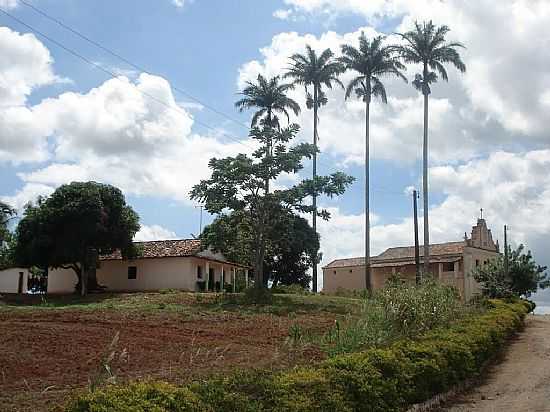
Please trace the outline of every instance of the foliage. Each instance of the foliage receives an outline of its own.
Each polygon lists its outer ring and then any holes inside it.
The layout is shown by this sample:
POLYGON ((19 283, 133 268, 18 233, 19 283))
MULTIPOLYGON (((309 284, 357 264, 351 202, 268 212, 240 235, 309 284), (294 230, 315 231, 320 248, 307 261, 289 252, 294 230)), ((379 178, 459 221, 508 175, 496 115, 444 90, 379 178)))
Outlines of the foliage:
POLYGON ((0 246, 2 246, 4 241, 9 241, 9 237, 8 222, 16 216, 16 211, 9 205, 5 203, 0 201, 0 246))
POLYGON ((520 245, 516 250, 512 250, 508 245, 508 273, 506 273, 505 262, 505 257, 501 255, 498 257, 475 269, 472 274, 477 282, 481 283, 483 295, 490 298, 508 298, 514 296, 524 296, 529 297, 531 293, 535 293, 539 288, 544 289, 550 286, 550 280, 545 272, 547 268, 536 264, 530 251, 524 252, 524 245, 520 245))
POLYGON ((306 45, 306 53, 302 54, 297 53, 290 57, 291 65, 284 77, 292 79, 293 84, 304 86, 306 97, 306 104, 308 109, 317 108, 326 104, 328 101, 326 94, 322 89, 322 85, 332 90, 333 83, 343 86, 338 77, 345 70, 341 63, 334 59, 334 55, 332 51, 327 48, 318 56, 310 45, 306 45), (313 86, 314 90, 313 96, 308 89, 309 86, 313 86))
POLYGON ((279 285, 272 287, 271 291, 275 294, 279 294, 300 295, 309 295, 310 291, 302 284, 282 284, 284 285, 279 285))
MULTIPOLYGON (((264 258, 264 272, 266 279, 271 280, 274 287, 280 284, 287 285, 298 284, 305 288, 309 285, 311 278, 307 271, 313 262, 317 262, 316 256, 319 245, 319 238, 305 219, 284 209, 280 209, 274 218, 274 224, 268 228, 266 235, 266 250, 264 258)), ((223 214, 217 217, 214 222, 206 227, 201 235, 204 247, 209 247, 216 251, 221 251, 230 260, 246 265, 253 265, 253 229, 246 213, 236 211, 229 214, 223 214)))
POLYGON ((500 350, 506 339, 520 327, 525 316, 533 307, 528 301, 518 301, 507 303, 492 300, 490 309, 483 313, 472 315, 447 327, 433 330, 415 340, 401 340, 386 348, 377 348, 355 353, 341 355, 313 366, 300 367, 280 372, 261 371, 237 372, 229 376, 198 382, 179 388, 169 385, 151 383, 109 388, 93 394, 82 395, 71 401, 65 411, 74 412, 145 410, 166 411, 299 411, 308 412, 329 410, 348 411, 401 411, 413 404, 425 401, 470 377, 476 377, 488 361, 500 350))
POLYGON ((76 274, 80 285, 83 273, 89 273, 88 281, 90 288, 98 287, 92 269, 97 263, 91 260, 96 253, 108 253, 119 248, 125 256, 134 253, 132 239, 139 229, 138 216, 126 203, 122 192, 113 186, 92 182, 74 182, 60 187, 50 197, 39 199, 36 205, 29 204, 25 210, 24 215, 16 229, 16 244, 14 250, 14 258, 17 264, 24 267, 37 266, 43 268, 72 268, 76 274))
MULTIPOLYGON (((209 166, 212 170, 211 177, 194 186, 191 192, 191 198, 204 203, 206 210, 213 214, 219 215, 228 211, 242 213, 252 229, 251 235, 254 254, 253 265, 258 287, 265 287, 268 281, 263 275, 263 267, 270 228, 276 225, 282 211, 308 213, 312 212, 312 207, 304 204, 306 198, 314 193, 325 194, 331 197, 342 194, 346 188, 355 179, 340 172, 310 180, 304 180, 293 186, 269 192, 266 182, 276 178, 284 173, 295 173, 302 169, 302 158, 311 156, 314 150, 314 146, 304 143, 288 148, 288 143, 295 137, 299 129, 296 124, 280 130, 268 127, 252 128, 250 136, 260 143, 260 147, 250 156, 243 154, 222 159, 211 158, 209 166), (271 154, 271 144, 274 149, 271 154)), ((319 214, 327 220, 330 215, 325 209, 319 214)))
POLYGON ((364 301, 362 309, 359 315, 335 324, 325 335, 317 339, 326 349, 332 355, 356 351, 369 347, 378 347, 387 345, 395 340, 417 336, 435 328, 444 326, 464 316, 470 308, 463 305, 454 288, 427 279, 419 285, 404 283, 397 277, 389 280, 386 286, 364 301))
POLYGON ((462 73, 466 72, 466 68, 457 49, 466 47, 461 43, 457 42, 447 42, 445 38, 450 31, 449 27, 445 25, 439 26, 435 26, 432 21, 422 23, 416 22, 413 30, 398 35, 404 40, 404 44, 396 48, 405 63, 420 64, 424 67, 422 74, 416 74, 412 85, 423 94, 427 96, 431 93, 430 84, 435 83, 438 78, 437 72, 444 81, 448 81, 448 75, 444 65, 450 63, 462 73))
POLYGON ((366 103, 370 103, 372 96, 380 98, 383 103, 387 103, 387 96, 385 87, 382 81, 382 77, 387 76, 395 76, 406 81, 406 77, 403 75, 402 71, 405 67, 399 60, 395 52, 395 48, 391 46, 383 46, 384 36, 375 37, 371 42, 367 38, 363 32, 359 39, 360 44, 358 48, 348 45, 342 45, 342 52, 343 56, 338 59, 346 70, 351 70, 358 74, 351 80, 346 88, 345 98, 348 99, 354 93, 366 103))
POLYGON ((257 83, 247 82, 241 94, 245 96, 234 104, 241 112, 246 109, 256 108, 260 109, 252 116, 251 127, 255 127, 261 124, 267 127, 279 129, 281 127, 279 119, 276 113, 284 114, 289 122, 289 109, 297 116, 300 111, 299 104, 285 94, 295 86, 289 84, 280 84, 278 76, 268 79, 259 74, 257 78, 257 83))

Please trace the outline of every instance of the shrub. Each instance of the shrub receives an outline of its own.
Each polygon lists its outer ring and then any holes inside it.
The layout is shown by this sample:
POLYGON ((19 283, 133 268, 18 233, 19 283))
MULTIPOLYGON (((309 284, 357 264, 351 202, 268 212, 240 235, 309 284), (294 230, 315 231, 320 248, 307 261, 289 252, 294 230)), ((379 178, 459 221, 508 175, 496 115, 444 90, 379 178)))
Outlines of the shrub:
POLYGON ((252 286, 245 290, 243 298, 243 304, 271 304, 273 301, 273 296, 270 290, 266 288, 259 288, 252 286))
POLYGON ((177 387, 164 383, 133 383, 126 386, 113 386, 81 396, 69 402, 65 412, 152 412, 215 412, 211 407, 202 403, 198 396, 185 387, 177 387))
POLYGON ((311 292, 302 286, 297 284, 294 284, 290 285, 279 285, 270 289, 273 294, 286 294, 303 295, 307 295, 311 293, 311 292))
POLYGON ((133 384, 123 387, 109 387, 104 390, 81 396, 70 403, 65 412, 150 411, 160 412, 199 411, 213 411, 220 412, 239 411, 252 412, 256 411, 301 412, 334 410, 343 411, 395 412, 405 410, 409 405, 425 401, 467 378, 476 376, 489 359, 499 351, 506 339, 520 327, 525 316, 534 306, 529 302, 516 300, 508 302, 490 300, 487 312, 471 314, 448 326, 436 328, 414 339, 402 339, 385 348, 373 348, 360 352, 340 355, 310 367, 301 367, 273 374, 267 371, 238 372, 224 378, 214 378, 179 388, 165 384, 133 384))

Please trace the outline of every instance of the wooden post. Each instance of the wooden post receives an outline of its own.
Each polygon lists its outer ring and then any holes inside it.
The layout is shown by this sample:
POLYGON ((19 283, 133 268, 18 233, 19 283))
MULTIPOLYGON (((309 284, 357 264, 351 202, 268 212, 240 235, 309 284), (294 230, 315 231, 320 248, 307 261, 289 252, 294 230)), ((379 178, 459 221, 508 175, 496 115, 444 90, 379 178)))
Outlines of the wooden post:
POLYGON ((224 290, 225 272, 223 264, 221 265, 220 280, 220 292, 223 292, 224 290))
POLYGON ((249 276, 249 272, 248 268, 246 269, 245 270, 245 287, 248 288, 249 278, 248 280, 249 276))
POLYGON ((232 269, 232 288, 234 294, 236 291, 236 269, 234 266, 232 269))

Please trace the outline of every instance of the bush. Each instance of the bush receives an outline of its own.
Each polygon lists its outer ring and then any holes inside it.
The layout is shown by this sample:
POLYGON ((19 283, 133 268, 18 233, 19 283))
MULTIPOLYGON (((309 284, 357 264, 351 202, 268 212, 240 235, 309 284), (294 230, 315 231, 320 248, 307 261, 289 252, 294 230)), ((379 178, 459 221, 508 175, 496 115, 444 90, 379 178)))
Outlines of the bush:
POLYGON ((244 291, 243 302, 245 304, 271 304, 273 301, 273 295, 269 289, 265 288, 258 288, 254 286, 251 286, 244 291))
POLYGON ((297 284, 294 284, 290 285, 279 285, 270 289, 273 294, 286 294, 303 295, 307 295, 311 294, 311 292, 302 286, 297 284))
POLYGON ((273 374, 268 371, 239 372, 224 378, 215 378, 180 388, 165 384, 134 384, 124 387, 113 387, 80 397, 70 403, 65 412, 150 411, 160 412, 171 411, 246 411, 300 411, 304 412, 329 410, 382 412, 401 411, 413 404, 425 401, 467 378, 476 376, 482 368, 502 347, 506 339, 520 327, 525 316, 534 306, 529 302, 516 300, 508 302, 490 300, 487 312, 471 314, 448 326, 434 329, 415 339, 402 339, 386 348, 372 348, 362 352, 340 355, 311 367, 301 367, 273 374))

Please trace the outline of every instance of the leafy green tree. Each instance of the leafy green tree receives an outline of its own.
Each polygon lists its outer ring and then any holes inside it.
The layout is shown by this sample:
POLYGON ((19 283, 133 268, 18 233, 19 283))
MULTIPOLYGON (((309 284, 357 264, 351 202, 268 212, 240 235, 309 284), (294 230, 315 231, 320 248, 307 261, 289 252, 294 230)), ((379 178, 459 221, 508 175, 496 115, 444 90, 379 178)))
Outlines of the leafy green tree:
MULTIPOLYGON (((306 104, 308 109, 313 109, 313 144, 317 149, 318 133, 318 111, 321 106, 325 105, 328 101, 326 94, 322 88, 324 86, 331 89, 334 82, 344 88, 338 77, 344 70, 343 65, 336 60, 332 51, 327 48, 318 56, 316 52, 308 45, 306 45, 306 54, 295 54, 290 57, 291 65, 284 77, 292 79, 293 84, 304 86, 306 94, 306 104), (310 91, 310 87, 313 88, 313 95, 310 91)), ((313 230, 317 233, 317 194, 313 193, 313 230)), ((312 267, 313 275, 313 292, 317 292, 317 264, 315 259, 312 267)), ((313 155, 313 180, 317 175, 317 151, 313 155)))
POLYGON ((353 93, 365 103, 365 226, 365 280, 367 289, 371 289, 370 246, 370 106, 372 97, 378 97, 383 103, 387 103, 387 96, 385 87, 382 81, 383 77, 395 76, 407 81, 402 72, 404 67, 397 57, 393 47, 383 45, 384 36, 377 36, 370 42, 362 32, 359 41, 359 49, 347 44, 342 46, 342 56, 339 60, 347 70, 353 71, 356 75, 349 83, 346 88, 345 99, 350 98, 353 93))
POLYGON ((465 72, 466 68, 457 49, 466 47, 458 42, 446 42, 446 36, 450 30, 449 26, 443 25, 438 27, 429 21, 421 24, 416 21, 414 30, 399 34, 405 43, 397 48, 402 58, 405 63, 421 64, 423 73, 415 75, 413 86, 424 95, 424 123, 423 146, 423 202, 424 224, 424 272, 428 274, 429 268, 429 213, 428 190, 428 97, 431 92, 431 85, 438 80, 437 72, 444 81, 449 81, 445 65, 450 63, 461 72, 465 72))
MULTIPOLYGON (((314 145, 303 143, 289 148, 289 144, 299 131, 299 126, 294 124, 286 128, 279 129, 264 125, 251 130, 250 137, 258 141, 261 146, 250 156, 244 154, 220 159, 212 158, 208 164, 212 172, 211 177, 194 186, 191 192, 191 198, 202 202, 208 212, 217 215, 229 212, 238 212, 244 214, 251 227, 253 262, 257 288, 264 288, 266 283, 264 275, 264 264, 270 229, 277 223, 281 210, 312 213, 312 206, 303 204, 306 198, 316 192, 330 196, 341 195, 354 179, 340 172, 327 176, 319 176, 314 180, 304 180, 293 186, 268 192, 265 181, 274 179, 285 173, 295 173, 302 169, 302 158, 311 158, 315 150, 314 145)), ((326 220, 330 217, 328 211, 322 209, 318 214, 326 220)))
POLYGON ((98 254, 107 253, 120 249, 125 256, 135 253, 132 240, 139 227, 139 217, 133 209, 127 205, 121 191, 113 186, 92 182, 75 182, 59 187, 50 197, 39 199, 36 205, 28 205, 16 229, 15 238, 14 258, 18 265, 26 267, 36 266, 43 268, 71 268, 79 279, 75 288, 85 294, 90 290, 100 288, 95 277, 95 271, 98 254))
MULTIPOLYGON (((307 289, 311 280, 308 270, 312 263, 316 261, 319 245, 318 235, 304 218, 285 210, 280 210, 275 222, 266 235, 266 251, 264 261, 264 281, 271 280, 273 288, 279 284, 289 285, 298 284, 307 289)), ((238 211, 228 214, 223 214, 217 217, 212 224, 208 225, 203 232, 201 237, 204 247, 210 247, 216 251, 220 251, 230 260, 247 265, 253 265, 253 232, 251 223, 246 214, 238 211)))
POLYGON ((481 283, 483 295, 492 298, 505 298, 515 296, 524 296, 528 297, 540 288, 544 289, 550 286, 550 280, 546 271, 546 267, 536 264, 530 251, 524 252, 524 245, 520 245, 516 250, 508 249, 508 273, 506 273, 505 259, 502 255, 495 259, 491 260, 486 264, 474 270, 473 275, 476 281, 481 283))

